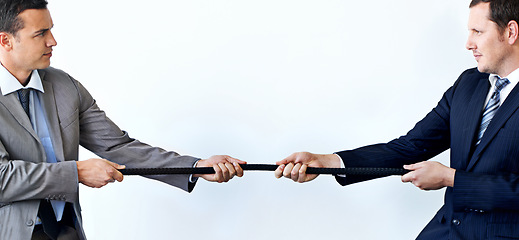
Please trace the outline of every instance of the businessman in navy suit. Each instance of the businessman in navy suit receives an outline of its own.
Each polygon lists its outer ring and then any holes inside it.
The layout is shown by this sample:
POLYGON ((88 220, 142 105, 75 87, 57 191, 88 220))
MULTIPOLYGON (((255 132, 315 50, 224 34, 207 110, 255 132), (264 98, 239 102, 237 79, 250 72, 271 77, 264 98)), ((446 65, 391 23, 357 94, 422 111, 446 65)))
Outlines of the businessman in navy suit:
MULTIPOLYGON (((305 152, 295 153, 281 161, 277 162, 279 166, 275 173, 276 177, 284 176, 298 182, 304 182, 312 180, 318 176, 305 173, 307 167, 403 167, 411 171, 402 177, 402 182, 410 182, 421 189, 428 190, 446 189, 444 205, 416 239, 519 239, 519 87, 515 87, 519 81, 519 0, 473 0, 470 4, 470 11, 468 24, 469 34, 466 46, 468 50, 472 51, 477 62, 477 68, 465 70, 451 88, 447 90, 436 107, 419 122, 404 136, 384 144, 378 144, 332 154, 316 154, 305 152), (427 160, 450 148, 450 167, 427 160)), ((375 178, 366 176, 336 176, 337 181, 343 186, 375 178)))

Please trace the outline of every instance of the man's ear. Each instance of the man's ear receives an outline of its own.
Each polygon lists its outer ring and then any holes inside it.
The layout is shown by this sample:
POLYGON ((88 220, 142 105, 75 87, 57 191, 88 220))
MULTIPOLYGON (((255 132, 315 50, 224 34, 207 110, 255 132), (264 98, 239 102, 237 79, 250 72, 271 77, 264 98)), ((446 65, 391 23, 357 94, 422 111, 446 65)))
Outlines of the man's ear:
POLYGON ((516 43, 518 39, 519 35, 519 27, 518 23, 514 20, 513 20, 509 22, 507 26, 508 37, 508 41, 510 45, 512 45, 516 43))
POLYGON ((0 47, 4 49, 5 50, 11 50, 12 48, 12 39, 10 34, 4 32, 0 32, 0 47))

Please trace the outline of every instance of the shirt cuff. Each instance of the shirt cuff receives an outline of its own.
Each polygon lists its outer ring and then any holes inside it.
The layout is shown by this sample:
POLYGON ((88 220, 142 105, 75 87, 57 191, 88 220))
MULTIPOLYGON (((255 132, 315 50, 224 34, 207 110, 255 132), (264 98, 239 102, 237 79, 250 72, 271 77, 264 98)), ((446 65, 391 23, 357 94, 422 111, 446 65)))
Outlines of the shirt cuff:
MULTIPOLYGON (((340 168, 345 168, 345 165, 341 157, 337 154, 335 154, 340 160, 340 164, 341 164, 340 168)), ((346 178, 346 175, 344 174, 338 174, 335 176, 342 178, 346 178)))
MULTIPOLYGON (((190 174, 189 177, 189 182, 191 183, 195 183, 198 179, 198 177, 193 177, 193 174, 190 174)), ((193 168, 195 168, 200 160, 201 159, 197 160, 193 165, 193 168)))

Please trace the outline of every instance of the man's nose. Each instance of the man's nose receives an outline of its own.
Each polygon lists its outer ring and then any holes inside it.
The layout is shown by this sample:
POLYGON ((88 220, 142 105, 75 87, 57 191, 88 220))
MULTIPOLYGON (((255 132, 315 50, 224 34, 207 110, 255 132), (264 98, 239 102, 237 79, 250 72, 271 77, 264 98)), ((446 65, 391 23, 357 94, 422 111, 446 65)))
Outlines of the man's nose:
POLYGON ((52 32, 49 31, 49 39, 47 43, 48 47, 52 47, 57 45, 57 42, 54 37, 52 33, 52 32))
POLYGON ((466 44, 466 49, 471 50, 475 49, 476 47, 476 46, 470 37, 468 37, 466 44))

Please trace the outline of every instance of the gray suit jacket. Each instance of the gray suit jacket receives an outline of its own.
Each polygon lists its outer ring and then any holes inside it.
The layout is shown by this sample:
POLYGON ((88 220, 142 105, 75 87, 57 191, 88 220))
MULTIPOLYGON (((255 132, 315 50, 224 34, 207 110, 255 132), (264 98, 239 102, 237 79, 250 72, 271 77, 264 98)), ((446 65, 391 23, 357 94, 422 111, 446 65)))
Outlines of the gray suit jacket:
MULTIPOLYGON (((53 164, 47 163, 44 149, 15 93, 4 96, 0 93, 0 239, 30 239, 37 216, 40 199, 56 199, 72 203, 78 220, 76 225, 81 238, 85 238, 82 228, 81 213, 78 196, 78 181, 76 161, 78 160, 78 150, 80 145, 102 157, 131 168, 150 167, 191 167, 199 159, 188 156, 181 156, 177 153, 150 146, 129 137, 127 133, 119 129, 98 107, 94 99, 80 83, 63 71, 52 68, 39 70, 45 93, 39 93, 46 113, 53 146, 58 162, 53 164)), ((187 175, 147 176, 188 191, 192 190, 194 184, 189 183, 187 175)))

